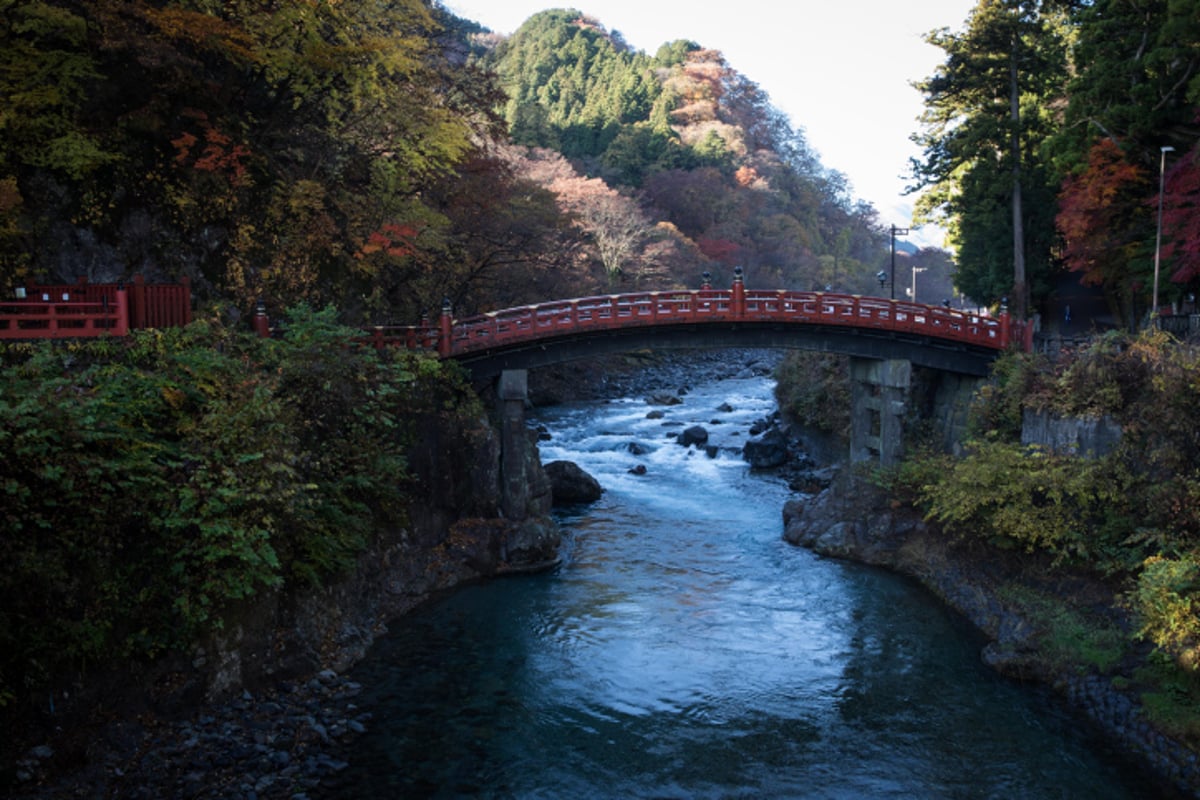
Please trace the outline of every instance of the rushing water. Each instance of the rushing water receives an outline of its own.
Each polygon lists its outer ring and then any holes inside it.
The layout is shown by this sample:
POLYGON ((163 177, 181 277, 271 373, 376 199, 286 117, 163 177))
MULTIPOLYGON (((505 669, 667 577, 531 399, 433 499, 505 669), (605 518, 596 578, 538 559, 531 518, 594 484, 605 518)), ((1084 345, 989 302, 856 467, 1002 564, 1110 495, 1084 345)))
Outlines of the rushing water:
POLYGON ((877 570, 821 558, 781 540, 781 509, 789 491, 778 479, 751 473, 738 453, 752 423, 774 409, 769 380, 726 380, 693 390, 661 420, 647 418, 649 407, 637 399, 557 408, 539 415, 554 437, 542 446, 543 461, 569 458, 597 477, 607 490, 601 502, 560 516, 566 532, 563 565, 552 573, 502 580, 457 591, 397 623, 355 673, 374 718, 332 796, 348 798, 452 797, 543 798, 1127 798, 1152 794, 1062 711, 1047 693, 1003 680, 980 664, 978 636, 910 582, 877 570), (719 450, 715 458, 677 445, 667 434, 704 423, 719 450), (647 474, 629 473, 639 463, 647 474))

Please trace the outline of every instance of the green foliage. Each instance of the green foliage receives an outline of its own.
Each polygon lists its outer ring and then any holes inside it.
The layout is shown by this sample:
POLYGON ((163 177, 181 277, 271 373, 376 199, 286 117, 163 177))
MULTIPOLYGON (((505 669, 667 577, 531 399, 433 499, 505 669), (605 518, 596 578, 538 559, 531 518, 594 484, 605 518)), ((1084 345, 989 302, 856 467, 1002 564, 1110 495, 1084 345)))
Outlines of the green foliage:
POLYGON ((433 403, 461 404, 463 383, 434 360, 405 354, 384 356, 351 345, 351 331, 334 323, 333 312, 298 307, 289 313, 283 339, 264 340, 200 321, 185 329, 138 331, 125 340, 16 346, 3 350, 5 369, 0 385, 0 497, 0 695, 22 695, 57 671, 97 660, 153 655, 219 626, 229 604, 293 582, 320 583, 352 564, 376 529, 404 524, 408 482, 406 460, 414 419, 433 403))
POLYGON ((1147 559, 1134 587, 1126 600, 1139 619, 1138 636, 1151 642, 1163 652, 1169 655, 1182 667, 1192 672, 1200 671, 1200 564, 1193 553, 1177 557, 1155 556, 1147 559))
POLYGON ((969 411, 968 430, 972 437, 1014 442, 1020 441, 1024 407, 1033 393, 1039 373, 1039 366, 1044 362, 1035 356, 1010 349, 994 361, 992 371, 988 381, 979 390, 969 411))
POLYGON ((1126 567, 1120 545, 1135 531, 1127 497, 1135 479, 1118 459, 1083 459, 1053 455, 1041 449, 998 442, 974 442, 969 452, 935 483, 922 487, 921 496, 930 517, 962 535, 980 536, 1002 546, 1015 546, 1032 553, 1036 550, 1110 570, 1126 567))
POLYGON ((811 428, 845 437, 849 435, 850 384, 849 379, 849 363, 846 357, 810 351, 792 351, 787 354, 777 370, 776 399, 781 411, 791 419, 811 428))
POLYGON ((1046 280, 1053 269, 1055 177, 1044 162, 1040 146, 1053 130, 1054 119, 1045 109, 1048 100, 1058 96, 1067 77, 1067 51, 1062 14, 1053 3, 1021 3, 1005 0, 977 5, 961 34, 944 29, 930 33, 926 40, 946 53, 946 59, 934 75, 917 85, 926 97, 922 132, 912 138, 924 149, 924 158, 913 167, 919 185, 930 190, 918 201, 918 212, 926 218, 944 218, 958 250, 958 287, 981 304, 991 304, 1010 294, 1018 316, 1023 316, 1027 286, 1031 281, 1046 280), (1020 210, 1021 228, 1014 225, 1014 209, 1020 210))
POLYGON ((100 76, 98 67, 86 45, 88 33, 87 20, 70 9, 38 0, 0 0, 0 164, 45 167, 77 180, 115 158, 88 127, 82 112, 91 83, 100 76))
POLYGON ((1124 631, 1110 620, 1071 605, 1067 599, 1022 586, 1010 585, 1001 589, 1000 598, 1016 607, 1021 615, 1029 620, 1038 632, 1039 654, 1057 668, 1079 671, 1106 673, 1118 666, 1130 649, 1130 642, 1124 631))
POLYGON ((497 62, 502 87, 509 96, 506 113, 513 138, 519 144, 556 147, 567 157, 601 156, 623 125, 647 119, 662 86, 653 76, 650 58, 643 53, 624 50, 594 21, 574 9, 544 11, 531 17, 500 49, 497 62), (524 111, 534 106, 541 110, 537 117, 528 117, 524 111))
POLYGON ((1149 657, 1144 665, 1137 669, 1134 676, 1138 686, 1142 689, 1141 698, 1143 707, 1149 720, 1167 735, 1194 743, 1200 741, 1200 675, 1195 670, 1182 667, 1174 659, 1162 652, 1156 652, 1149 657))

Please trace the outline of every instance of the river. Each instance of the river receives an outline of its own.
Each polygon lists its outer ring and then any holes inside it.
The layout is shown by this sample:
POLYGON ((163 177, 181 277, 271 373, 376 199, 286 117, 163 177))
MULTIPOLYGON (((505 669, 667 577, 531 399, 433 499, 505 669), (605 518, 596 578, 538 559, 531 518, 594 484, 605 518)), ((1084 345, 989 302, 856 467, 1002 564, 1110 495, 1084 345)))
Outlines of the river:
POLYGON ((352 675, 365 687, 359 704, 374 717, 330 798, 1078 798, 1090 800, 1152 796, 1142 779, 1071 717, 1048 691, 1002 679, 980 663, 980 635, 915 584, 880 570, 822 558, 782 541, 781 509, 790 492, 781 479, 751 472, 738 453, 752 423, 773 411, 772 382, 745 377, 695 387, 658 419, 647 418, 652 408, 638 398, 554 407, 536 415, 553 437, 541 445, 543 461, 571 459, 599 479, 606 491, 599 503, 559 513, 565 538, 563 565, 548 574, 503 579, 454 591, 397 622, 352 675), (717 456, 678 445, 669 436, 694 423, 707 427, 717 456))

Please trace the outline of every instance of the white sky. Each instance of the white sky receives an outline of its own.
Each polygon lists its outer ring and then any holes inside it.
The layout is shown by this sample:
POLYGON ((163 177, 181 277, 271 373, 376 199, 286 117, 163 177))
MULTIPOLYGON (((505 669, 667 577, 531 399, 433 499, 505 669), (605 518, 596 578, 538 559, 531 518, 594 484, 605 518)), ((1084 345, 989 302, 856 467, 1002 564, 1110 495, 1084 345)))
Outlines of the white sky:
MULTIPOLYGON (((789 117, 793 127, 801 129, 824 166, 847 176, 854 197, 874 204, 883 224, 910 227, 913 196, 903 196, 910 158, 921 154, 908 137, 918 129, 917 119, 922 109, 921 95, 910 83, 928 77, 943 59, 942 52, 922 41, 922 35, 941 26, 960 31, 977 0, 792 0, 585 0, 557 3, 552 0, 442 0, 445 7, 500 34, 512 34, 529 16, 548 8, 575 8, 597 19, 609 32, 618 31, 631 46, 652 55, 664 43, 683 38, 722 52, 730 66, 768 93, 771 103, 789 117)), ((908 237, 919 244, 942 246, 941 232, 929 227, 908 237)))

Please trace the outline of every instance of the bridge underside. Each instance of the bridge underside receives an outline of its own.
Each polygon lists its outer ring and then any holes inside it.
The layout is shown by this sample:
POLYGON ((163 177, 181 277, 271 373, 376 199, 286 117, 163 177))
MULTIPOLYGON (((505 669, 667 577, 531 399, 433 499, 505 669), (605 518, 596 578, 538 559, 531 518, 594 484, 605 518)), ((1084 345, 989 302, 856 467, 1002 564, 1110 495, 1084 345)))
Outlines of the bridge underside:
POLYGON ((508 370, 526 370, 603 355, 650 349, 774 348, 811 350, 879 360, 906 360, 915 365, 971 376, 986 376, 999 351, 943 341, 915 334, 810 325, 741 322, 594 331, 505 348, 471 353, 456 357, 478 383, 488 381, 508 370))

